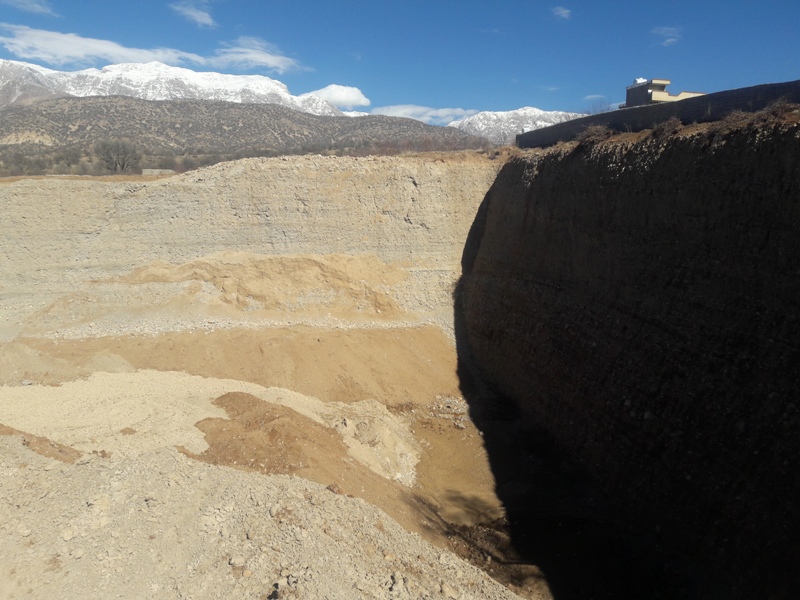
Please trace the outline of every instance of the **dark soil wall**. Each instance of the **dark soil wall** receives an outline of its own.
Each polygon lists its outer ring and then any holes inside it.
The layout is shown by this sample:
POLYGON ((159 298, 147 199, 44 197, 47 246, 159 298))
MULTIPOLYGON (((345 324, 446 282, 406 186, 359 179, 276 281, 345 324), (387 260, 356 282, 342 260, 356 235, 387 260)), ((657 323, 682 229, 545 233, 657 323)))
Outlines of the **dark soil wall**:
POLYGON ((457 317, 464 321, 458 339, 494 388, 514 399, 526 419, 542 427, 586 467, 612 500, 644 527, 652 527, 665 545, 698 564, 722 571, 733 594, 764 598, 800 598, 800 183, 800 127, 795 113, 785 120, 754 119, 733 129, 714 124, 704 132, 651 137, 639 142, 611 141, 592 146, 570 146, 520 157, 505 166, 486 197, 465 249, 457 317))

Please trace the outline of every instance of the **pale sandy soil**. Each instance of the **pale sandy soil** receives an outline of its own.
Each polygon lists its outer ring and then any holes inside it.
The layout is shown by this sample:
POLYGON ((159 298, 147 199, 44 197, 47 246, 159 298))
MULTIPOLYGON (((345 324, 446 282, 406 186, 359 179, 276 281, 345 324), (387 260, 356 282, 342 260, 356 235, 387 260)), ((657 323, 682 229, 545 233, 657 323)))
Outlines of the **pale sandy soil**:
MULTIPOLYGON (((235 247, 216 253, 191 255, 188 249, 179 261, 102 256, 94 245, 91 265, 78 267, 58 245, 73 216, 26 215, 21 202, 15 223, 24 225, 26 217, 46 223, 49 240, 8 239, 0 246, 0 598, 548 598, 547 585, 534 566, 512 585, 499 567, 491 567, 492 551, 465 547, 454 526, 481 526, 503 516, 479 431, 472 425, 457 384, 456 357, 441 289, 432 295, 421 285, 445 267, 430 260, 387 260, 378 254, 261 254, 235 247), (10 244, 39 244, 32 251, 10 244)), ((7 208, 15 202, 15 189, 33 198, 30 180, 9 184, 0 191, 7 208)), ((164 259, 175 259, 171 240, 156 236, 145 243, 167 247, 164 259)))

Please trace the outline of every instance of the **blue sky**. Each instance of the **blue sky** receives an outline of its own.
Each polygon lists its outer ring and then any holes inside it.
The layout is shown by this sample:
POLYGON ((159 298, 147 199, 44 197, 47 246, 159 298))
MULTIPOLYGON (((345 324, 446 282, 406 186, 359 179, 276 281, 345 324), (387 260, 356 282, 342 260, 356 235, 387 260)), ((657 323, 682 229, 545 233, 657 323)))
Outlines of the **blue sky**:
POLYGON ((671 91, 716 91, 759 84, 800 79, 800 0, 663 0, 659 2, 578 0, 537 1, 361 0, 0 0, 0 58, 19 60, 61 70, 75 70, 123 62, 144 62, 155 60, 196 70, 265 75, 285 83, 293 95, 320 90, 342 108, 409 116, 437 124, 484 110, 509 110, 525 106, 581 112, 604 103, 613 105, 624 100, 625 89, 636 77, 672 79, 671 91))

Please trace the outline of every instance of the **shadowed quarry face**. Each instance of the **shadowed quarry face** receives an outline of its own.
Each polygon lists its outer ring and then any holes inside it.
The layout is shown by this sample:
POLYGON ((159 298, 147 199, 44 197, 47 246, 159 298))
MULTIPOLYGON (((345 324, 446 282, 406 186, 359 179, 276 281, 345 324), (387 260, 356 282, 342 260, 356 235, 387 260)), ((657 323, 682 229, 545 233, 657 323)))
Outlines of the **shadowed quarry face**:
POLYGON ((462 256, 463 272, 455 293, 455 327, 461 387, 474 422, 482 431, 514 543, 522 555, 542 568, 555 598, 746 598, 761 595, 787 599, 800 594, 793 567, 800 559, 800 523, 792 502, 800 492, 797 464, 800 422, 795 399, 800 377, 797 362, 798 226, 797 198, 800 193, 800 108, 779 102, 760 113, 735 112, 716 122, 683 126, 673 122, 651 131, 592 137, 522 156, 506 164, 478 210, 462 256))

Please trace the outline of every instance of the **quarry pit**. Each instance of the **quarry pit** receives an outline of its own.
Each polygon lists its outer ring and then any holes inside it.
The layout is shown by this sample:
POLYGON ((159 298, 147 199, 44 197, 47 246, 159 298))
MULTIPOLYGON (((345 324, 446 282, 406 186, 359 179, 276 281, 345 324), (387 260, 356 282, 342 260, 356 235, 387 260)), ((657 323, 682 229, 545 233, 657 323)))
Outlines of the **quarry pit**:
POLYGON ((786 570, 800 560, 798 519, 791 508, 798 497, 798 353, 800 112, 784 109, 779 115, 566 144, 493 159, 482 152, 358 158, 311 156, 240 160, 170 177, 22 178, 0 182, 4 237, 0 242, 0 501, 0 594, 4 597, 94 597, 98 590, 123 590, 131 597, 215 597, 683 598, 746 597, 791 598, 798 583, 786 570))

